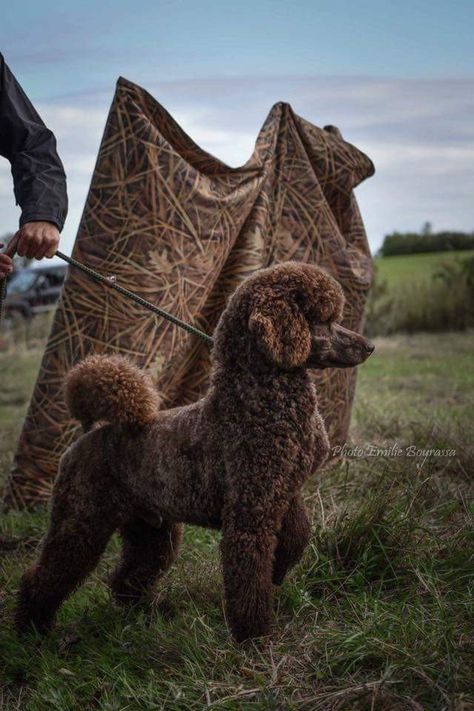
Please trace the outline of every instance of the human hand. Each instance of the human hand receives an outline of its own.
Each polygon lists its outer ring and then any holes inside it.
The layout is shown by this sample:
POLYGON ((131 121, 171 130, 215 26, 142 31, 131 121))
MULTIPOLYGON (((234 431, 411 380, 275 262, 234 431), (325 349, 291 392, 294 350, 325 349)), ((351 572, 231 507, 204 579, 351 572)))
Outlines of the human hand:
POLYGON ((45 257, 50 258, 54 256, 59 244, 59 231, 56 225, 50 222, 44 221, 32 221, 24 224, 15 235, 12 242, 16 241, 16 251, 19 256, 30 259, 34 258, 39 260, 45 257))
MULTIPOLYGON (((0 280, 4 278, 13 271, 13 263, 11 257, 7 254, 0 254, 0 280)), ((0 244, 0 249, 5 245, 0 244)))

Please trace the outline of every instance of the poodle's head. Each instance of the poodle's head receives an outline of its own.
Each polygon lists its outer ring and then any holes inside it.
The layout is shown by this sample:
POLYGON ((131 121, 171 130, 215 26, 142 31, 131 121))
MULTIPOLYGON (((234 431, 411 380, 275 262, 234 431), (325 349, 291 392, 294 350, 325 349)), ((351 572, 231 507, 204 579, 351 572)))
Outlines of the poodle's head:
POLYGON ((353 367, 365 361, 375 348, 366 338, 340 325, 344 304, 344 295, 339 283, 327 273, 316 266, 294 262, 286 262, 257 272, 250 277, 236 290, 222 316, 215 333, 215 349, 217 357, 237 361, 243 357, 252 364, 263 359, 266 363, 285 369, 304 367, 318 369, 333 367, 353 367))

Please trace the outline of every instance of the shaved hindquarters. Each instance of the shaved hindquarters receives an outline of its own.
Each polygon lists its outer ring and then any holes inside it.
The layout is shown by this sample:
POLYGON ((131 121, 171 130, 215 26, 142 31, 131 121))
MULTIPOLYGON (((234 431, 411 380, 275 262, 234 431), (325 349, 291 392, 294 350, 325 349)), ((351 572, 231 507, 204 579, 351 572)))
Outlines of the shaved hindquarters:
POLYGON ((32 626, 41 632, 45 632, 52 626, 56 612, 64 599, 74 591, 95 568, 117 524, 111 517, 104 518, 101 511, 91 511, 86 526, 81 519, 77 520, 70 518, 53 520, 44 542, 39 561, 23 577, 18 595, 18 603, 16 613, 16 624, 19 631, 23 632, 32 626))
POLYGON ((86 458, 80 449, 76 448, 66 454, 61 461, 59 475, 54 486, 50 524, 42 546, 38 562, 23 576, 18 595, 16 623, 20 632, 33 626, 43 633, 52 626, 56 612, 65 598, 73 592, 95 568, 111 536, 121 523, 120 492, 116 489, 114 480, 105 469, 100 449, 94 449, 86 458))

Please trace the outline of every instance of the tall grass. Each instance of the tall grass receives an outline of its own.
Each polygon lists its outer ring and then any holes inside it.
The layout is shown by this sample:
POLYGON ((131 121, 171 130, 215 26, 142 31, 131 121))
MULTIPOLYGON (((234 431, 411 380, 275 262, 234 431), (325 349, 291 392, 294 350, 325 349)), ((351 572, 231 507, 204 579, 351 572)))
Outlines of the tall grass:
POLYGON ((0 325, 0 352, 13 352, 20 353, 26 350, 35 350, 43 347, 46 342, 51 327, 54 311, 39 314, 29 319, 19 315, 3 319, 0 325))
MULTIPOLYGON (((305 486, 304 496, 313 521, 312 541, 301 563, 275 593, 275 619, 272 637, 237 646, 231 640, 223 609, 218 533, 188 526, 179 560, 143 604, 126 612, 114 605, 106 582, 119 557, 119 539, 113 538, 98 568, 62 608, 54 631, 42 640, 34 633, 18 640, 12 625, 15 592, 22 571, 34 561, 47 521, 47 512, 9 512, 0 521, 0 709, 7 711, 139 710, 196 711, 206 708, 233 711, 469 711, 474 708, 473 681, 474 655, 474 513, 472 412, 474 388, 473 359, 469 333, 376 339, 376 353, 359 372, 352 436, 357 446, 393 444, 456 449, 454 457, 353 457, 320 473, 305 486)), ((8 388, 0 390, 4 420, 0 429, 0 473, 6 474, 41 352, 27 351, 20 359, 14 353, 0 357, 8 388)))

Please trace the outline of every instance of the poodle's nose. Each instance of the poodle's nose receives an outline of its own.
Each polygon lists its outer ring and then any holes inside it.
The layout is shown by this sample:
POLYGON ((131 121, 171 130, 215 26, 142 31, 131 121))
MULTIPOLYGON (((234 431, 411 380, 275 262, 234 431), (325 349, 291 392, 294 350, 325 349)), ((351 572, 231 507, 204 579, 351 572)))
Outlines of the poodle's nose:
POLYGON ((373 353, 375 349, 375 345, 369 341, 368 340, 365 344, 365 348, 369 355, 373 353))

